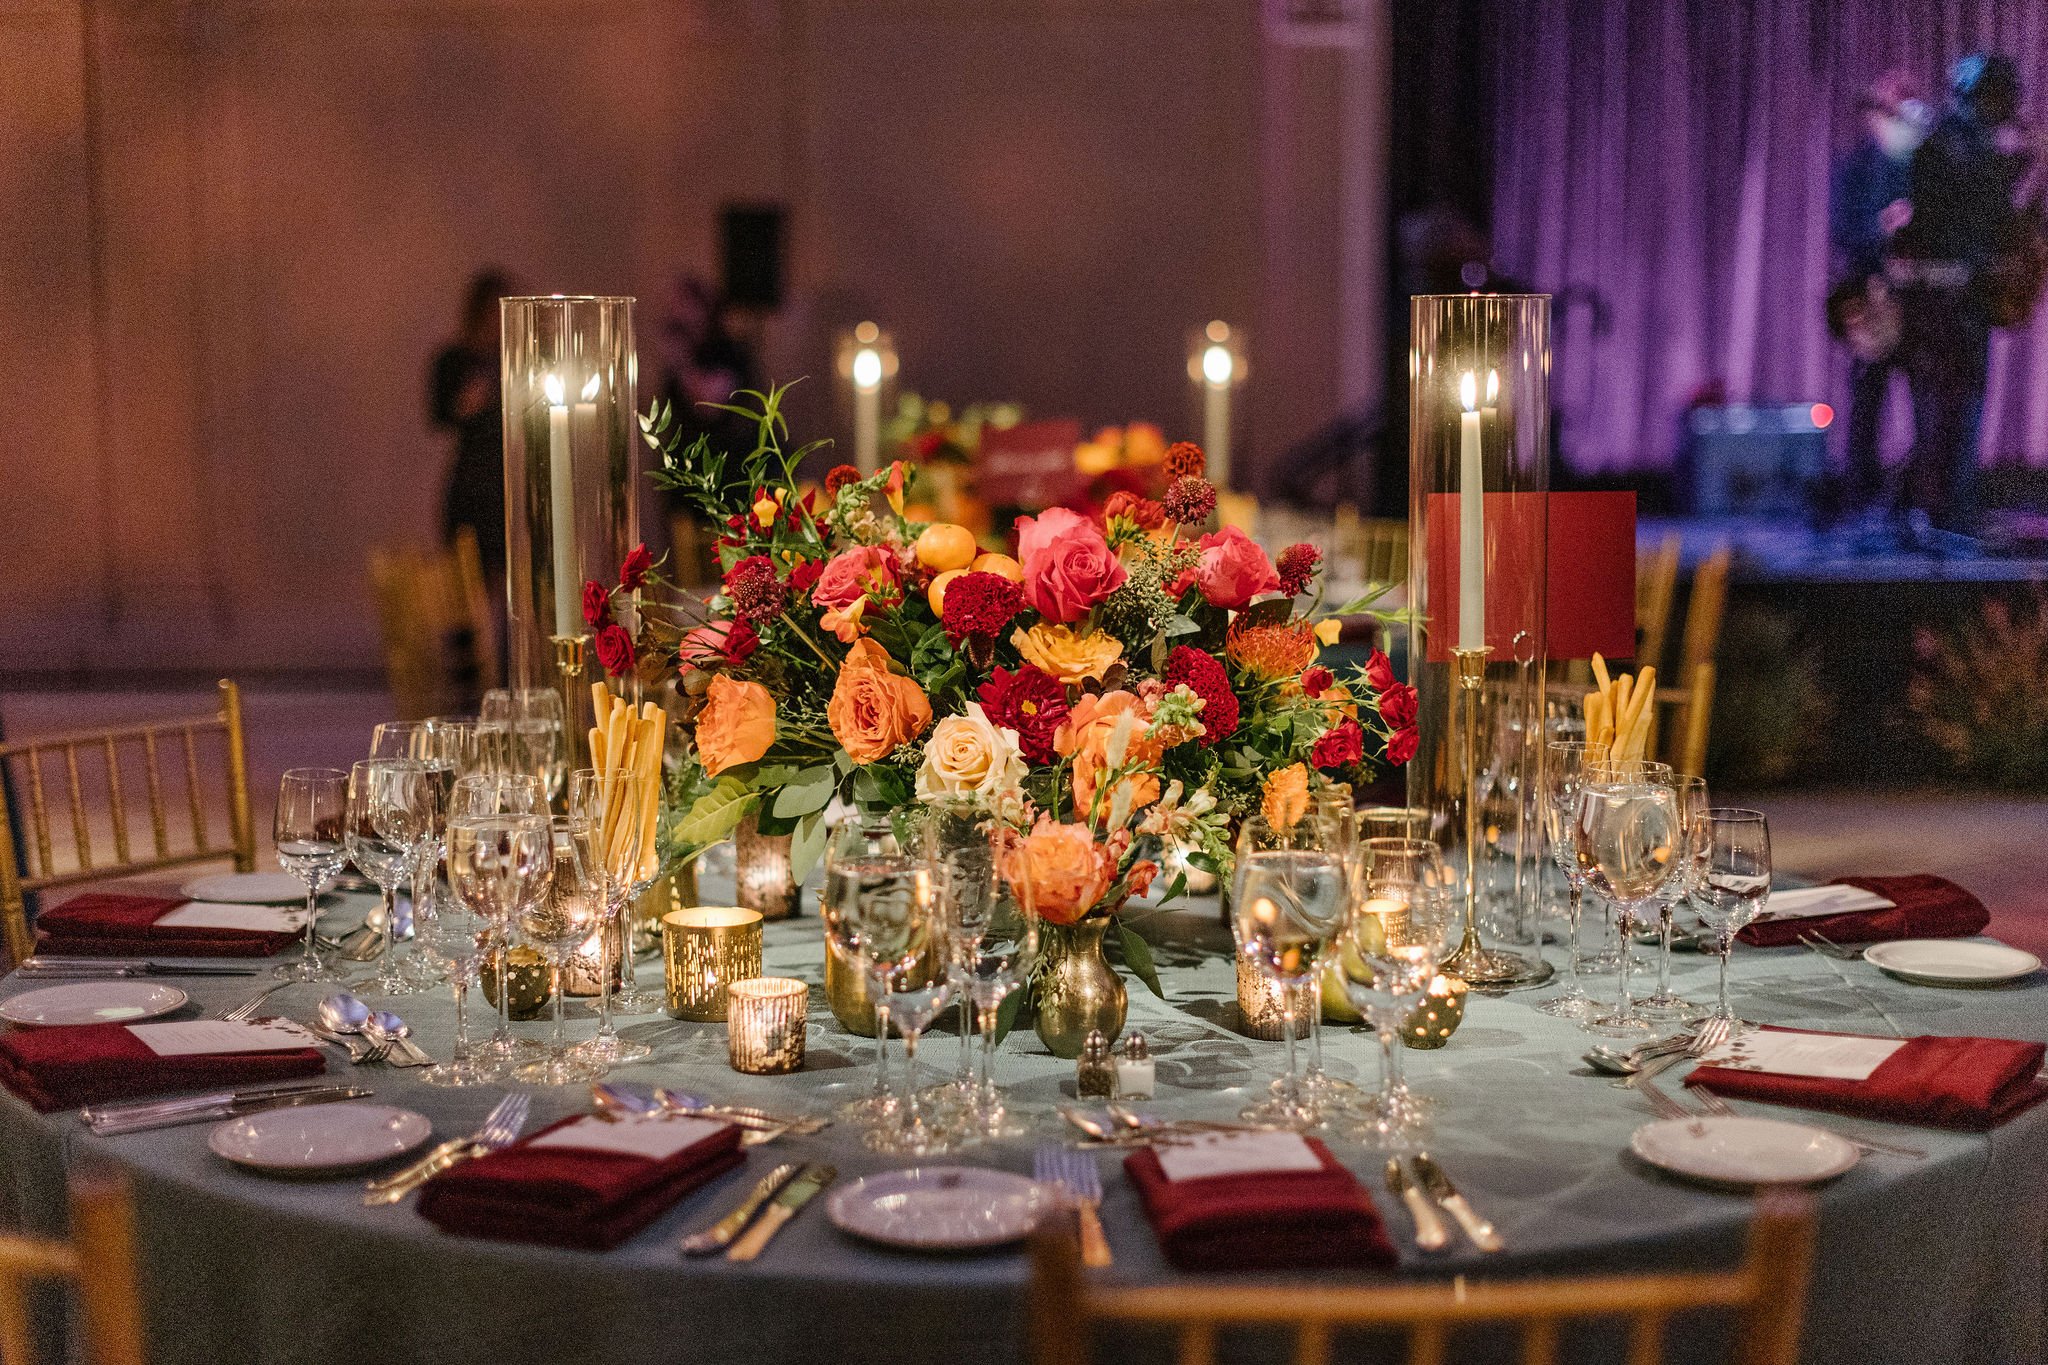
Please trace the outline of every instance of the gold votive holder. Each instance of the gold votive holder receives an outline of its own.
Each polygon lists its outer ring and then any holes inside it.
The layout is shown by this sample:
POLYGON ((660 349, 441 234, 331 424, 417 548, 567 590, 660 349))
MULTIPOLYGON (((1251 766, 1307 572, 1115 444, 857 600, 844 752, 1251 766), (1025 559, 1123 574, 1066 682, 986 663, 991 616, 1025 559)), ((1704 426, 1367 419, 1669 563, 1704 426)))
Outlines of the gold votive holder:
POLYGON ((551 975, 545 959, 538 951, 529 947, 517 946, 508 949, 495 950, 486 956, 480 969, 483 996, 494 1010, 497 1006, 498 961, 503 957, 508 1001, 508 1017, 514 1021, 529 1021, 540 1017, 552 998, 551 975))
POLYGON ((1443 1047, 1462 1022, 1469 991, 1467 982, 1459 978, 1439 974, 1432 979, 1422 1002, 1402 1023, 1400 1035, 1405 1045, 1413 1049, 1428 1050, 1443 1047))
POLYGON ((727 989, 727 1013, 730 1066, 737 1072, 761 1075, 784 1074, 799 1071, 804 1064, 809 988, 807 983, 793 978, 759 977, 732 982, 727 989))
POLYGON ((762 969, 762 915, 756 911, 735 907, 687 907, 661 916, 667 1011, 673 1018, 710 1023, 727 1019, 728 989, 733 982, 759 977, 762 969))
MULTIPOLYGON (((1241 1015, 1240 1028, 1247 1036, 1266 1041, 1277 1041, 1283 1037, 1283 988, 1241 952, 1236 957, 1237 997, 1241 1015)), ((1308 1011, 1317 1006, 1318 982, 1312 980, 1294 990, 1294 1007, 1297 1037, 1305 1036, 1308 1025, 1308 1011)))

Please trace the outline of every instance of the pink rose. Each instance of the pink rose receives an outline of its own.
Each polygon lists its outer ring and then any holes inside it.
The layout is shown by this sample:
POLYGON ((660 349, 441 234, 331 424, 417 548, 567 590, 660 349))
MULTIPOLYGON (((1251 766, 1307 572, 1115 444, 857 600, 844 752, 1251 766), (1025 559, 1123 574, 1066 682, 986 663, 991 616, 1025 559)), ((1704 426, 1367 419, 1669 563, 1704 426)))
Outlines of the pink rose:
POLYGON ((1066 508, 1052 508, 1035 518, 1019 517, 1016 526, 1027 601, 1049 622, 1071 624, 1125 583, 1128 571, 1107 544, 1102 530, 1094 521, 1066 508))
POLYGON ((737 667, 744 664, 758 646, 760 640, 755 630, 744 621, 719 620, 696 628, 682 636, 678 650, 679 662, 686 668, 696 668, 710 671, 722 666, 737 667))
POLYGON ((873 590, 893 587, 896 581, 891 558, 886 551, 873 546, 862 546, 844 551, 826 563, 811 591, 812 602, 818 607, 843 611, 873 590))
POLYGON ((1279 591, 1280 583, 1276 570, 1264 551, 1239 528, 1229 525, 1218 532, 1202 536, 1196 576, 1206 600, 1212 605, 1229 609, 1242 609, 1258 594, 1279 591))

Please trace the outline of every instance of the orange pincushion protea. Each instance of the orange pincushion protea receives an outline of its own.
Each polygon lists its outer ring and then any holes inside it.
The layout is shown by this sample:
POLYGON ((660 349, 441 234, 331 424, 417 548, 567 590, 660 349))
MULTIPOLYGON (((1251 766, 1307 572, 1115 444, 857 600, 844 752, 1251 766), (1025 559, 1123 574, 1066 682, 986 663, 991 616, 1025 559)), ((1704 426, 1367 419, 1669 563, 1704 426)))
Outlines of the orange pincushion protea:
POLYGON ((1277 624, 1249 624, 1242 617, 1228 630, 1226 656, 1242 670, 1264 680, 1297 677, 1310 666, 1317 654, 1317 641, 1312 625, 1304 619, 1277 624))

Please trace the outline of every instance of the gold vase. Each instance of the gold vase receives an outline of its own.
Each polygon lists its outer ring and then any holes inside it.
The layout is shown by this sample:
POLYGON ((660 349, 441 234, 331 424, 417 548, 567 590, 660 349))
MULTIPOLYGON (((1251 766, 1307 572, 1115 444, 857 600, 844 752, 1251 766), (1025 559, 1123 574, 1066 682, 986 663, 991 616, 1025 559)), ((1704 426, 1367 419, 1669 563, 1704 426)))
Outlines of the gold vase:
POLYGON ((1067 926, 1045 924, 1041 932, 1043 960, 1035 1001, 1035 1032, 1053 1054, 1068 1060, 1079 1056, 1090 1032, 1098 1030, 1113 1044, 1124 1026, 1128 1003, 1127 988, 1103 955, 1103 941, 1111 919, 1102 915, 1067 926))
MULTIPOLYGON (((859 1036, 871 1038, 875 1035, 876 1005, 868 983, 868 976, 860 964, 850 960, 828 938, 825 943, 824 986, 827 1001, 833 1015, 844 1029, 859 1036)), ((939 954, 936 945, 919 962, 910 984, 910 989, 927 983, 939 972, 939 954)))
POLYGON ((767 921, 795 917, 800 911, 800 889, 792 873, 792 836, 766 836, 759 832, 759 812, 754 810, 741 821, 734 833, 736 897, 739 906, 759 912, 767 921))

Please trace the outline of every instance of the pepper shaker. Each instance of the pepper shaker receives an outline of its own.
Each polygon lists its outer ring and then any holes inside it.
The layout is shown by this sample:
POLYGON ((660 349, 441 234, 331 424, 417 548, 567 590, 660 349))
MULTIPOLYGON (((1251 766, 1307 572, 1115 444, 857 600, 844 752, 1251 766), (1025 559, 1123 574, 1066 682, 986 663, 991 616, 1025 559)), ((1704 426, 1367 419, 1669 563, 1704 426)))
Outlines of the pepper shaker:
POLYGON ((1112 1059, 1107 1039, 1100 1029, 1089 1031, 1077 1064, 1077 1095, 1082 1099, 1095 1098, 1108 1099, 1116 1097, 1117 1071, 1112 1059))
POLYGON ((1121 1055, 1116 1064, 1116 1083, 1119 1096, 1128 1099, 1151 1099, 1155 1093, 1156 1066, 1143 1033, 1134 1031, 1123 1041, 1121 1055))

